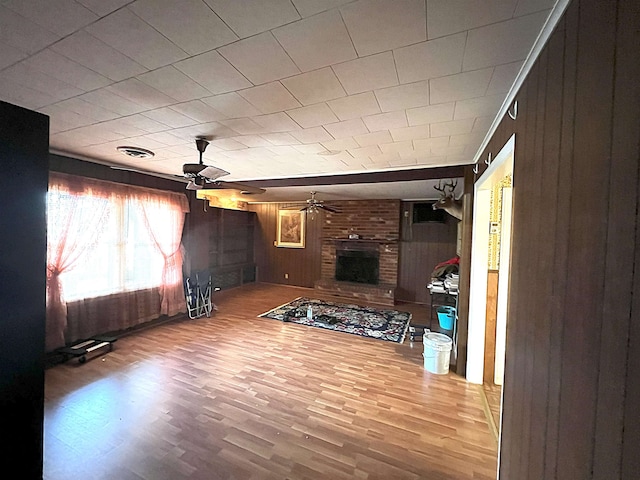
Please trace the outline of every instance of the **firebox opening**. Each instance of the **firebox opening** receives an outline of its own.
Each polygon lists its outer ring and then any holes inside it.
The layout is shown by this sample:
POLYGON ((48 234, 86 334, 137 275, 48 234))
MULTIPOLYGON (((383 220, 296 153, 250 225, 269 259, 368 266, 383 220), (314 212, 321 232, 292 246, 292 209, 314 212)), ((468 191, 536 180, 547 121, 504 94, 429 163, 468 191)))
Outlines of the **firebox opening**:
POLYGON ((379 280, 379 253, 376 251, 340 250, 336 252, 336 265, 335 280, 341 281, 361 283, 377 285, 379 280))

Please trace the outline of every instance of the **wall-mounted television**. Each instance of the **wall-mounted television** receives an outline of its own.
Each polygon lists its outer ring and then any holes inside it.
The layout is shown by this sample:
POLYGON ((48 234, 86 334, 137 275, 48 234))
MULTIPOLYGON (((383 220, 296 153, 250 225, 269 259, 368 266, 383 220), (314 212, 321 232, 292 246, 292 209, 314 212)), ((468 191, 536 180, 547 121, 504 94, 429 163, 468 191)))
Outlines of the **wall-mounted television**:
POLYGON ((421 203, 413 203, 412 223, 445 223, 447 213, 441 209, 434 210, 432 205, 436 202, 421 202, 421 203))

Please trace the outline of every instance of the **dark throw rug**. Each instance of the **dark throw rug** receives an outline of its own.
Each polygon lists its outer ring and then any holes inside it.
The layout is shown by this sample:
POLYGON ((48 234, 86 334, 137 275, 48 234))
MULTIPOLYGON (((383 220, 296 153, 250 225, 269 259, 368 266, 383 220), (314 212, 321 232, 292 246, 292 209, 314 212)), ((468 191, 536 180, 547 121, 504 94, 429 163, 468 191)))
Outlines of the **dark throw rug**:
POLYGON ((403 342, 411 317, 410 313, 393 310, 384 310, 356 305, 336 303, 300 297, 287 304, 275 308, 258 316, 289 322, 328 329, 399 343, 403 342), (307 310, 310 305, 312 309, 312 319, 307 319, 307 310))

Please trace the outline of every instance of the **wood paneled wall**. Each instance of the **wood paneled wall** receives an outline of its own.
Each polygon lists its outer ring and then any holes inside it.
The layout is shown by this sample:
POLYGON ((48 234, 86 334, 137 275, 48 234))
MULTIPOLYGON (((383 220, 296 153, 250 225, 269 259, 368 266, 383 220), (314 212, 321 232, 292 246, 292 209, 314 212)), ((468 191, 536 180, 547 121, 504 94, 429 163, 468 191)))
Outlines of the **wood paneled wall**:
POLYGON ((412 227, 408 221, 398 222, 401 211, 409 205, 395 201, 384 201, 371 207, 371 202, 332 202, 332 206, 348 212, 351 205, 359 205, 358 216, 348 219, 332 215, 331 224, 327 229, 324 215, 306 223, 307 235, 305 249, 275 248, 277 212, 283 208, 301 208, 298 204, 283 203, 263 204, 253 204, 248 207, 257 213, 258 225, 256 232, 256 262, 258 266, 258 281, 312 287, 315 281, 321 278, 322 252, 323 240, 334 237, 347 238, 351 228, 364 238, 398 238, 399 230, 403 230, 402 239, 399 243, 398 275, 396 296, 398 300, 428 304, 430 300, 426 286, 434 266, 441 261, 451 259, 456 253, 456 220, 450 217, 445 224, 415 224, 409 235, 405 235, 407 229, 412 227), (289 273, 289 279, 284 278, 285 273, 289 273), (368 205, 364 210, 360 205, 368 205))
POLYGON ((640 415, 636 412, 640 403, 640 329, 638 311, 640 304, 639 170, 640 104, 639 80, 640 11, 635 0, 573 0, 517 95, 519 115, 515 121, 505 117, 484 153, 496 154, 515 131, 513 237, 500 467, 501 479, 626 479, 639 478, 640 415))
POLYGON ((15 471, 20 478, 42 478, 43 456, 44 381, 46 262, 46 194, 48 182, 48 143, 49 121, 47 116, 5 103, 0 101, 0 162, 3 171, 0 177, 0 306, 2 313, 0 320, 0 456, 6 472, 15 471))
POLYGON ((399 300, 430 305, 430 295, 426 286, 430 280, 430 276, 435 266, 440 262, 451 259, 456 255, 457 221, 454 217, 446 215, 446 223, 422 223, 412 224, 410 214, 410 202, 402 202, 401 209, 402 217, 398 285, 396 292, 396 299, 399 300))
POLYGON ((313 288, 315 280, 320 279, 323 214, 318 215, 314 220, 307 218, 305 248, 290 248, 276 247, 274 243, 276 239, 278 210, 283 209, 301 209, 304 204, 281 203, 249 204, 249 209, 257 213, 257 227, 255 233, 255 261, 258 269, 257 280, 263 282, 294 285, 313 288))
POLYGON ((208 270, 212 277, 213 286, 222 289, 238 286, 244 283, 255 281, 254 268, 254 231, 256 227, 255 212, 227 209, 209 206, 207 201, 196 199, 194 195, 190 195, 190 212, 186 219, 183 236, 183 241, 187 254, 184 270, 186 274, 191 275, 199 271, 208 270))

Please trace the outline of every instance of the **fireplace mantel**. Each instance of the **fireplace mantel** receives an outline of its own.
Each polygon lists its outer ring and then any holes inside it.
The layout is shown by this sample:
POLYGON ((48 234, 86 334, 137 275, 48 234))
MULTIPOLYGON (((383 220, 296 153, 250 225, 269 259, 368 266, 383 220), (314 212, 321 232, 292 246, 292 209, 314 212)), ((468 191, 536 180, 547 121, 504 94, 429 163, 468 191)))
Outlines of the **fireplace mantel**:
POLYGON ((348 243, 365 243, 388 244, 394 244, 398 242, 398 239, 366 239, 360 238, 356 239, 342 238, 326 237, 322 240, 328 240, 337 243, 343 242, 348 243))

